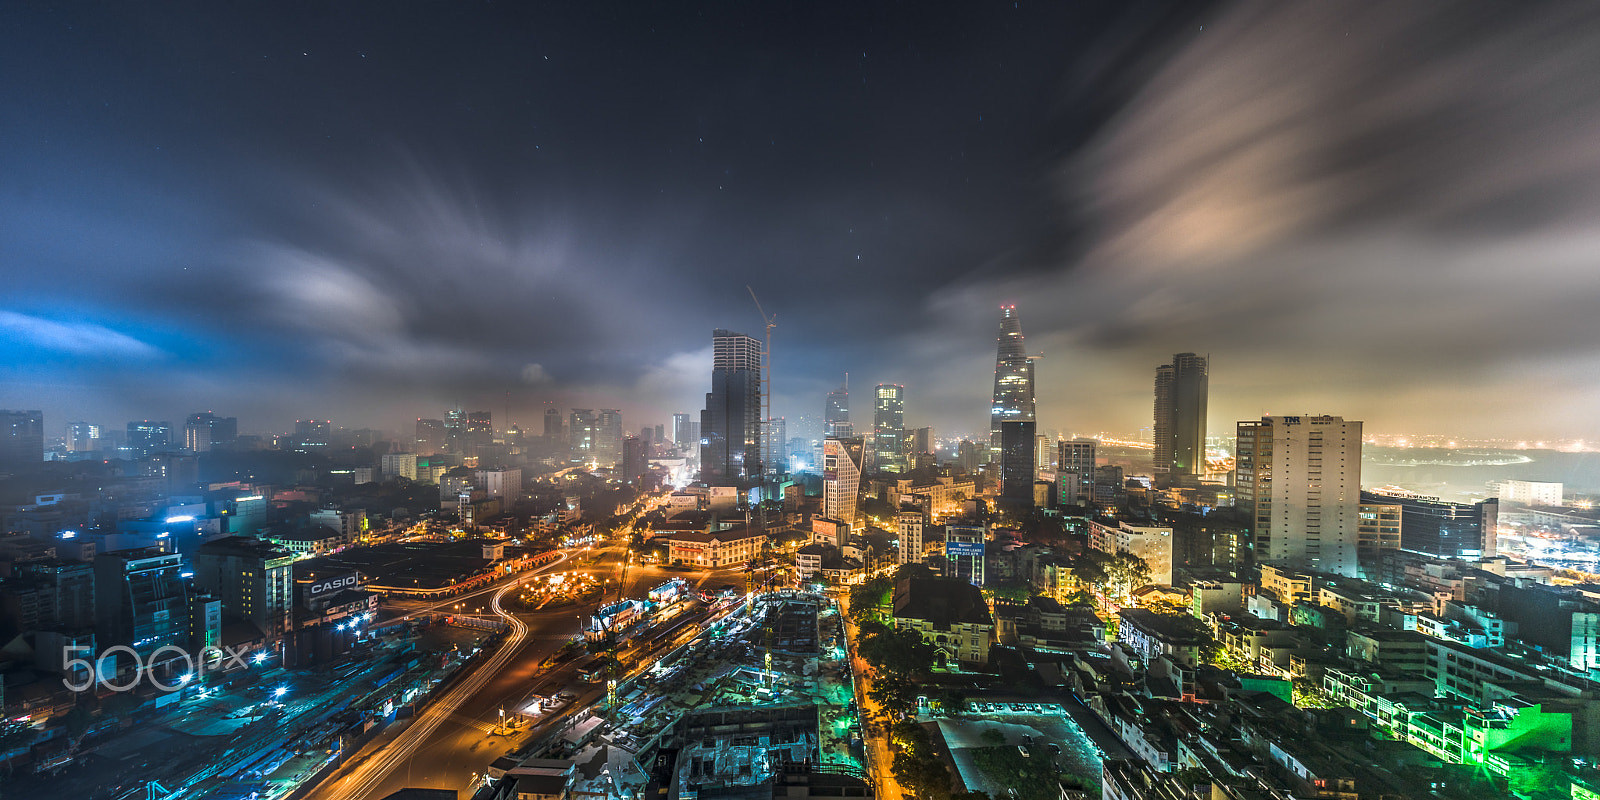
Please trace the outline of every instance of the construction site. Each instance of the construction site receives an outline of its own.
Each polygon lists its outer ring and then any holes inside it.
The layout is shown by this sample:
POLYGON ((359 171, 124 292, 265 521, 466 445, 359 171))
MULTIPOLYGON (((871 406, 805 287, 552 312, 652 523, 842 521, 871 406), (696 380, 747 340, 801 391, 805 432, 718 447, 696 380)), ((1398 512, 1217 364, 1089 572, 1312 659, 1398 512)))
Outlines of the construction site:
POLYGON ((573 765, 571 791, 612 798, 647 796, 669 800, 718 797, 747 800, 783 795, 806 797, 805 787, 814 786, 826 796, 873 797, 873 792, 862 762, 862 746, 849 666, 839 648, 825 645, 836 640, 839 616, 831 598, 814 594, 785 592, 760 595, 734 605, 692 639, 613 687, 600 702, 571 718, 564 729, 500 764, 507 778, 485 788, 480 797, 513 796, 517 763, 560 758, 573 765))

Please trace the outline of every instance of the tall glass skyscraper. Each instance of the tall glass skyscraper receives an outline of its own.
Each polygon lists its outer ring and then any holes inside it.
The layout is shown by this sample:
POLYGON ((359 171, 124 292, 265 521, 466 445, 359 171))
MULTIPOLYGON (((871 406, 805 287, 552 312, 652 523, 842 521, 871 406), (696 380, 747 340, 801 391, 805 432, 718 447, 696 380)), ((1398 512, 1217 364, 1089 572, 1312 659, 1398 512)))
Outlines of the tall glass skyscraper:
POLYGON ((891 384, 881 384, 876 387, 873 439, 874 449, 874 469, 879 472, 901 473, 906 471, 904 419, 904 386, 891 384))
POLYGON ((1204 472, 1208 386, 1208 359, 1192 353, 1181 353, 1174 356, 1171 364, 1158 367, 1155 382, 1153 471, 1158 474, 1197 475, 1204 472))
POLYGON ((848 381, 848 374, 839 389, 829 393, 825 407, 824 428, 824 435, 828 437, 849 437, 853 435, 852 427, 849 416, 848 381))
POLYGON ((713 358, 712 391, 706 394, 706 407, 701 416, 701 478, 707 481, 729 481, 760 477, 762 428, 761 391, 762 343, 753 337, 718 328, 713 334, 713 358))
POLYGON ((999 329, 991 421, 990 463, 999 461, 1001 449, 1001 423, 1008 421, 1035 421, 1034 365, 1025 352, 1019 316, 1014 305, 1001 306, 1002 319, 999 329))
POLYGON ((621 464, 623 453, 623 423, 620 409, 601 409, 596 419, 594 449, 595 460, 598 465, 604 467, 615 467, 621 464))

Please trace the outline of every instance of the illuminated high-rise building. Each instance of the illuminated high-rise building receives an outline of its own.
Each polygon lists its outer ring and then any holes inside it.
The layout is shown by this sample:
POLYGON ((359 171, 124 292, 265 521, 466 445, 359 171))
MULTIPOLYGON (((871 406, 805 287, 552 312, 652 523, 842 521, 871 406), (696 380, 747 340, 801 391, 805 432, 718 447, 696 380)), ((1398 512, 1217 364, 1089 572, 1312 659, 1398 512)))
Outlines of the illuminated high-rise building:
POLYGON ((207 452, 213 449, 224 449, 231 448, 237 440, 237 419, 233 417, 220 417, 211 412, 198 412, 189 415, 184 424, 184 448, 196 453, 207 452))
POLYGON ((1020 321, 1014 305, 1001 306, 1002 317, 997 340, 997 351, 991 419, 990 462, 998 462, 1001 456, 1001 423, 1008 421, 1034 422, 1035 416, 1034 370, 1032 361, 1026 353, 1020 321))
POLYGON ((1354 577, 1358 575, 1358 561, 1362 423, 1333 416, 1267 416, 1258 421, 1242 421, 1237 424, 1235 504, 1252 522, 1252 537, 1256 561, 1354 577))
POLYGON ((154 421, 144 420, 127 423, 125 445, 128 455, 135 459, 141 459, 163 451, 171 444, 171 423, 166 421, 154 421))
POLYGON ((727 482, 758 478, 761 472, 762 409, 761 387, 762 343, 753 337, 718 328, 713 334, 713 359, 712 390, 706 394, 706 406, 701 416, 700 472, 702 480, 709 482, 727 482))
POLYGON ((76 422, 67 424, 66 435, 67 449, 71 452, 92 452, 100 449, 100 444, 101 433, 100 426, 85 422, 76 422))
POLYGON ((1208 359, 1192 353, 1182 353, 1174 356, 1171 364, 1158 367, 1155 380, 1153 471, 1158 474, 1198 475, 1204 472, 1208 386, 1208 359))
POLYGON ((621 412, 617 409, 601 409, 596 419, 594 453, 596 463, 602 467, 616 467, 621 464, 623 457, 623 425, 621 412))
POLYGON ((597 418, 592 409, 573 408, 569 417, 568 434, 573 459, 581 463, 588 463, 594 460, 597 437, 597 418))
POLYGON ((694 441, 697 437, 692 435, 690 427, 691 414, 681 412, 672 414, 672 425, 671 436, 673 444, 679 448, 698 444, 694 441))
POLYGON ((860 527, 860 512, 859 495, 864 453, 864 443, 860 437, 841 438, 829 437, 823 441, 823 517, 849 523, 853 530, 860 527))
POLYGON ((824 424, 824 435, 829 437, 846 438, 853 436, 853 429, 849 415, 848 375, 845 381, 839 388, 829 393, 825 407, 824 424))
POLYGON ((493 444, 494 438, 494 432, 491 411, 476 411, 468 413, 461 437, 461 452, 470 455, 477 455, 480 447, 493 444))
POLYGON ((445 451, 453 453, 463 453, 465 444, 467 422, 466 413, 461 409, 457 408, 447 411, 444 422, 445 434, 445 451))
POLYGON ((904 386, 892 384, 881 384, 876 387, 875 397, 873 439, 873 469, 877 472, 900 473, 907 470, 904 449, 904 386))
POLYGON ((44 459, 44 426, 42 410, 0 410, 0 473, 22 473, 37 470, 44 459))

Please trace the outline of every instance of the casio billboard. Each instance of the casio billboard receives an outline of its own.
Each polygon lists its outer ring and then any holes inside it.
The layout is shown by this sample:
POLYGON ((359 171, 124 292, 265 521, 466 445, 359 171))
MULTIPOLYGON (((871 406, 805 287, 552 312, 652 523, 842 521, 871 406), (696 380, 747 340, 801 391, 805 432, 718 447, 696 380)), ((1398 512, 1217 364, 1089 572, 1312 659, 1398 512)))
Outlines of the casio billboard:
POLYGON ((315 579, 307 587, 307 599, 309 600, 336 593, 343 590, 359 588, 359 583, 358 573, 349 574, 325 579, 315 579))

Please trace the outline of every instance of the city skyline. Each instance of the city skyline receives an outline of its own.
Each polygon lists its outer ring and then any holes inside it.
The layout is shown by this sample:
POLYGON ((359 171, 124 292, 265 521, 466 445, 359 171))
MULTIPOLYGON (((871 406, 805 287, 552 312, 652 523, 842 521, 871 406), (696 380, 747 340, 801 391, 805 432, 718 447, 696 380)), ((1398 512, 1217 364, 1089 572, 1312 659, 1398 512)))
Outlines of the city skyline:
POLYGON ((1584 255, 1596 199, 1579 188, 1600 166, 1588 150, 1600 91, 1581 79, 1598 58, 1582 45, 1600 23, 1583 10, 1462 6, 1447 36, 1415 8, 1149 7, 963 9, 899 25, 850 7, 762 13, 726 7, 692 24, 663 8, 614 19, 593 12, 474 8, 446 21, 416 10, 373 21, 354 11, 322 17, 205 8, 177 22, 106 4, 69 12, 22 5, 5 8, 0 64, 10 76, 4 208, 8 297, 0 309, 0 405, 104 425, 215 409, 263 432, 310 413, 352 427, 391 427, 434 406, 507 407, 527 426, 543 407, 615 407, 656 422, 697 407, 710 357, 705 332, 759 326, 749 284, 776 315, 772 414, 797 422, 849 371, 864 385, 905 384, 908 424, 981 432, 992 308, 1014 302, 1028 315, 1030 345, 1050 358, 1039 377, 1040 426, 1067 431, 1142 429, 1148 368, 1175 351, 1207 352, 1214 361, 1211 426, 1268 413, 1338 413, 1365 420, 1371 430, 1537 439, 1600 438, 1589 409, 1600 396, 1587 353, 1590 283, 1584 255), (1562 96, 1521 92, 1519 58, 1551 65, 1562 96), (1291 76, 1256 103, 1261 74, 1291 76), (1203 85, 1215 86, 1204 109, 1181 102, 1203 85), (1517 387, 1543 386, 1536 416, 1517 387), (425 30, 435 47, 409 46, 425 30))

